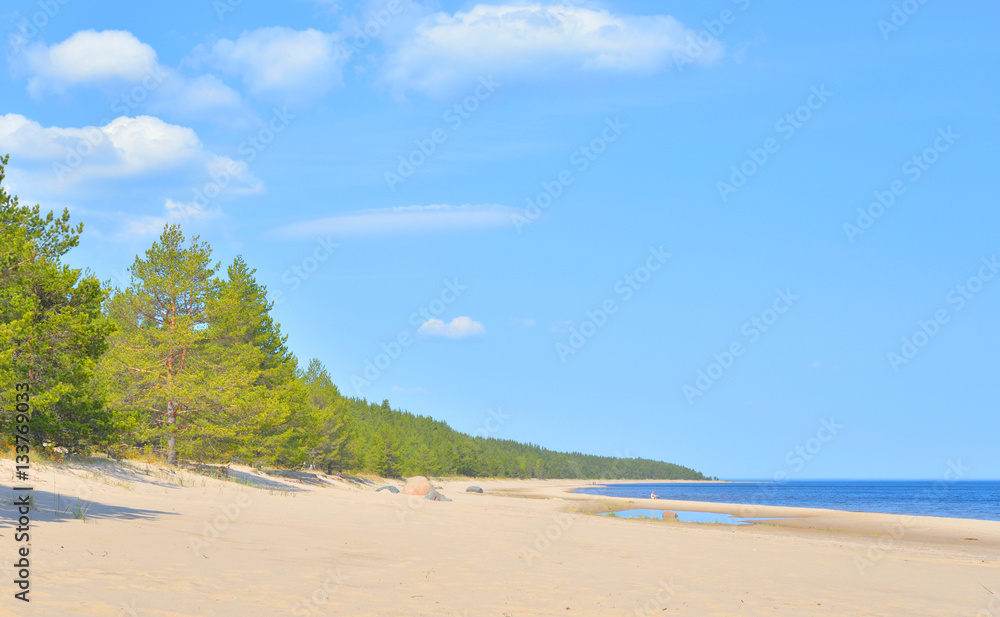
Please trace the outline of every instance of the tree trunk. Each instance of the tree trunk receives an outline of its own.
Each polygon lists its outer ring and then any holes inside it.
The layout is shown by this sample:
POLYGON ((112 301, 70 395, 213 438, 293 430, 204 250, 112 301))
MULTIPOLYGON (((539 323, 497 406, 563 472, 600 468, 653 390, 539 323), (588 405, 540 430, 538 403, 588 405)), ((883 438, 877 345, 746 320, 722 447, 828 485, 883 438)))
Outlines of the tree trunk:
POLYGON ((176 409, 174 401, 168 401, 167 406, 167 417, 166 421, 168 426, 167 449, 167 464, 177 466, 176 440, 175 436, 176 426, 176 409))

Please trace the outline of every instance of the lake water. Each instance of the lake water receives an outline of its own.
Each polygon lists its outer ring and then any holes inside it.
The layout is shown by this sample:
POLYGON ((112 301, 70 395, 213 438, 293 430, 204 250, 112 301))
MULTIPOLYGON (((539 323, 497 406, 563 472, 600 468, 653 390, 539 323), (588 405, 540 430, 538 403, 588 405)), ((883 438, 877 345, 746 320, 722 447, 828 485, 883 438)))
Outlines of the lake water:
POLYGON ((623 498, 647 498, 652 490, 662 499, 834 509, 838 510, 962 518, 1000 521, 1000 481, 905 481, 818 480, 814 481, 704 483, 655 483, 600 485, 581 488, 577 492, 623 498))

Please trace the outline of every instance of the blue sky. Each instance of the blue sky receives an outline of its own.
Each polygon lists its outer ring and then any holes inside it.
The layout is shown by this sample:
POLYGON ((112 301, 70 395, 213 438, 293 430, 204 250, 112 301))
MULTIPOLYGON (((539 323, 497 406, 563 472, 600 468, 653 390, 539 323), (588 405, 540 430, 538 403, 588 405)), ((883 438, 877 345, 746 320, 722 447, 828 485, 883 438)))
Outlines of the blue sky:
POLYGON ((26 202, 70 211, 87 229, 69 260, 115 282, 168 221, 211 242, 223 264, 242 253, 276 300, 275 313, 299 359, 321 358, 343 391, 438 418, 465 432, 529 441, 554 449, 665 459, 725 478, 956 478, 1000 478, 997 456, 1000 328, 995 166, 998 137, 995 25, 1000 9, 984 3, 935 1, 778 4, 750 0, 670 3, 569 1, 541 4, 375 2, 179 2, 160 6, 51 0, 5 4, 6 71, 0 94, 0 151, 11 153, 7 183, 26 202))

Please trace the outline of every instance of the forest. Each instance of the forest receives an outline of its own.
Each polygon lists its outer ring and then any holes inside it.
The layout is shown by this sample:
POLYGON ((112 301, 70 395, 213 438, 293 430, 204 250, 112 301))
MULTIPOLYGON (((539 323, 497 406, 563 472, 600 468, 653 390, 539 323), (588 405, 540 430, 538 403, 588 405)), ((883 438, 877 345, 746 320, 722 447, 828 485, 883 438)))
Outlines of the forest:
POLYGON ((13 439, 15 384, 27 383, 33 396, 30 424, 33 449, 76 454, 100 453, 115 458, 156 457, 171 465, 186 461, 373 473, 387 478, 411 475, 539 478, 706 479, 701 473, 675 464, 639 458, 616 458, 550 451, 539 446, 460 433, 443 422, 391 408, 388 400, 377 403, 343 395, 318 359, 301 367, 272 316, 266 288, 255 279, 255 271, 239 255, 225 269, 213 260, 211 247, 197 237, 187 239, 178 225, 166 225, 158 239, 129 266, 130 283, 121 289, 63 261, 67 252, 79 245, 83 224, 71 222, 68 210, 60 215, 22 204, 4 188, 6 157, 0 159, 0 302, 0 441, 13 439))

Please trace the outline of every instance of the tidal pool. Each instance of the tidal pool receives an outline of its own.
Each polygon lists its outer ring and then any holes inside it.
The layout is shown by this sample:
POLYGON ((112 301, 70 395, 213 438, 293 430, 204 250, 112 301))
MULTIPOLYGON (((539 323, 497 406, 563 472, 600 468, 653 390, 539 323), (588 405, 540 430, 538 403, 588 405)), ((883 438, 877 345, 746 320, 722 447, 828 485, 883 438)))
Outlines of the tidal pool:
MULTIPOLYGON (((671 511, 655 509, 628 509, 602 513, 603 516, 610 516, 620 518, 628 518, 658 520, 662 520, 664 512, 676 512, 678 521, 683 522, 706 523, 715 523, 731 525, 742 525, 779 519, 773 517, 769 518, 757 517, 735 517, 729 514, 699 511, 671 511)), ((667 520, 673 520, 669 514, 667 520)))

